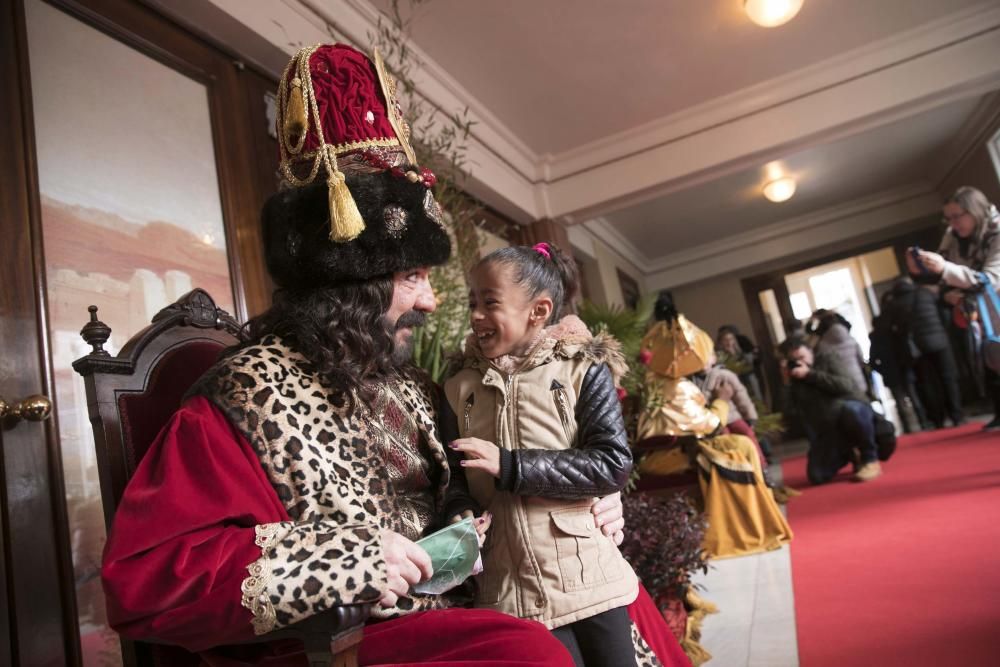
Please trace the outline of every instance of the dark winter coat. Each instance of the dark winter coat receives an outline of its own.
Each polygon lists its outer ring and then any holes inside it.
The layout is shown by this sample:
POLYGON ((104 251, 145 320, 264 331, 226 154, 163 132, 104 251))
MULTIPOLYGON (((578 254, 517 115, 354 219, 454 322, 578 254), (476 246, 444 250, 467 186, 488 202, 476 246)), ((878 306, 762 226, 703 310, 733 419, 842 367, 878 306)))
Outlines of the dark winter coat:
POLYGON ((814 365, 810 373, 802 380, 792 378, 789 390, 789 411, 798 415, 808 431, 816 434, 837 433, 836 424, 844 400, 857 400, 867 402, 867 397, 857 389, 856 382, 837 354, 833 353, 816 353, 814 365))
POLYGON ((941 318, 936 295, 929 290, 907 282, 901 282, 894 286, 891 299, 886 306, 886 315, 889 321, 889 325, 898 346, 905 346, 907 333, 911 334, 915 345, 921 353, 937 352, 949 346, 948 333, 941 318))
POLYGON ((860 344, 850 335, 849 327, 839 322, 832 322, 822 333, 816 348, 817 355, 829 355, 838 357, 844 373, 852 380, 854 388, 862 395, 866 394, 869 389, 868 375, 860 344))

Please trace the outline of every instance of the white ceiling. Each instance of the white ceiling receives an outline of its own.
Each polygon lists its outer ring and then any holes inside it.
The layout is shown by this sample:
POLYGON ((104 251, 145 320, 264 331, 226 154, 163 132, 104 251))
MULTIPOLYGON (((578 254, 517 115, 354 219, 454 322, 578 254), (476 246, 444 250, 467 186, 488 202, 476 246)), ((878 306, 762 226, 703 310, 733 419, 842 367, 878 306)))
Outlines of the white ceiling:
MULTIPOLYGON (((468 191, 520 224, 548 217, 569 224, 579 250, 600 239, 640 273, 647 289, 660 288, 754 266, 830 244, 843 244, 926 218, 938 209, 944 178, 1000 121, 1000 0, 806 0, 797 18, 775 30, 756 27, 742 13, 742 0, 504 0, 428 0, 419 3, 411 28, 413 48, 425 65, 413 71, 419 96, 446 112, 466 108, 474 122, 467 146, 468 191), (798 194, 784 205, 771 204, 760 196, 764 164, 775 159, 800 179, 798 194)), ((278 71, 298 45, 329 41, 331 37, 366 48, 392 0, 146 0, 267 69, 278 71)))
POLYGON ((848 202, 870 195, 914 183, 926 183, 932 189, 952 158, 950 142, 963 134, 963 128, 980 106, 992 102, 990 98, 979 96, 968 98, 830 143, 816 145, 789 155, 779 162, 783 171, 798 181, 797 192, 791 200, 776 205, 761 197, 761 188, 768 179, 765 164, 743 170, 602 216, 633 245, 636 255, 652 259, 848 202))
MULTIPOLYGON (((411 26, 412 39, 450 90, 461 90, 482 119, 474 133, 487 163, 496 156, 520 173, 522 188, 507 190, 545 215, 585 227, 608 242, 654 284, 675 282, 697 257, 714 256, 716 274, 735 262, 758 262, 828 242, 839 232, 842 237, 928 215, 936 207, 944 174, 1000 114, 1000 0, 806 0, 798 17, 774 30, 753 25, 742 12, 742 0, 631 0, 627 2, 544 0, 509 0, 503 3, 431 0, 416 7, 411 26), (761 196, 767 161, 776 161, 800 182, 790 202, 773 205, 761 196), (854 218, 823 225, 826 242, 810 231, 820 219, 836 219, 846 207, 854 218), (770 241, 785 229, 798 233, 795 242, 770 241)), ((474 175, 487 186, 507 187, 504 163, 474 175)), ((370 0, 384 12, 390 0, 370 0)), ((334 0, 302 0, 313 6, 334 0)))
MULTIPOLYGON (((536 154, 557 154, 675 113, 707 101, 831 59, 839 55, 950 16, 984 0, 807 0, 797 17, 778 29, 762 29, 751 23, 743 13, 741 0, 631 0, 627 2, 548 0, 508 0, 499 3, 462 0, 432 0, 419 6, 412 25, 414 42, 536 154)), ((374 0, 373 4, 383 11, 390 6, 389 0, 374 0)))

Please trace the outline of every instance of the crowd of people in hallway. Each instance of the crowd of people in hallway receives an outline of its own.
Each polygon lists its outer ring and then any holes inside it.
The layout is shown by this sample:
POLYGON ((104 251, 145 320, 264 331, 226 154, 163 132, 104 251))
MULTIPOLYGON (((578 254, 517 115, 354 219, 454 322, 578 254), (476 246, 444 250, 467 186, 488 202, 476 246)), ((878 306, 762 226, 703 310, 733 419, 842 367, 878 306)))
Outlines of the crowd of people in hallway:
POLYGON ((893 428, 884 415, 884 405, 877 411, 872 406, 876 398, 870 370, 877 370, 892 395, 905 432, 965 424, 960 379, 965 376, 972 398, 990 397, 994 414, 984 429, 1000 429, 1000 380, 995 350, 1000 343, 996 321, 1000 307, 994 300, 1000 280, 1000 214, 978 189, 962 186, 943 204, 944 221, 948 226, 937 253, 911 248, 906 252, 908 274, 898 278, 881 299, 881 310, 872 321, 870 365, 866 362, 858 342, 850 335, 851 324, 838 313, 818 309, 804 327, 804 335, 793 335, 781 344, 780 362, 787 387, 787 414, 799 420, 809 442, 808 477, 815 484, 827 482, 849 463, 857 480, 870 481, 882 474, 880 463, 894 452, 893 428))
MULTIPOLYGON (((245 337, 198 380, 137 469, 116 513, 102 569, 111 623, 125 636, 180 645, 218 664, 294 664, 302 659, 299 645, 237 646, 340 605, 371 605, 371 621, 359 648, 363 664, 685 665, 679 643, 621 552, 621 497, 632 472, 665 476, 693 470, 707 525, 702 548, 715 559, 779 549, 794 538, 779 502, 794 494, 767 475, 769 449, 756 430, 767 400, 781 394, 786 416, 798 420, 808 440, 808 478, 814 484, 825 484, 850 465, 856 481, 873 482, 896 447, 895 430, 875 401, 870 368, 847 320, 835 311, 820 310, 779 348, 783 387, 767 387, 757 346, 733 325, 720 326, 715 338, 689 320, 662 293, 640 347, 648 394, 637 419, 636 441, 657 441, 634 460, 618 389, 628 367, 618 341, 585 325, 572 311, 579 281, 575 262, 554 243, 507 247, 485 255, 468 273, 470 334, 441 389, 412 365, 413 331, 438 307, 429 272, 449 259, 453 246, 433 194, 434 175, 414 165, 378 63, 353 48, 339 45, 302 49, 282 78, 277 119, 286 189, 269 200, 263 214, 268 268, 278 289, 273 307, 248 323, 245 337), (473 580, 430 592, 419 589, 436 574, 419 540, 456 524, 466 525, 481 550, 473 580), (366 115, 320 118, 316 98, 353 94, 366 115), (351 144, 364 150, 338 158, 335 147, 351 144)), ((1000 428, 1000 390, 990 313, 979 296, 1000 285, 1000 229, 995 209, 977 189, 962 188, 943 206, 948 228, 938 253, 914 249, 907 254, 909 272, 886 295, 874 327, 872 362, 890 387, 909 428, 963 424, 958 358, 993 398, 996 414, 986 428, 1000 428)), ((326 114, 337 116, 339 107, 325 99, 326 114)))

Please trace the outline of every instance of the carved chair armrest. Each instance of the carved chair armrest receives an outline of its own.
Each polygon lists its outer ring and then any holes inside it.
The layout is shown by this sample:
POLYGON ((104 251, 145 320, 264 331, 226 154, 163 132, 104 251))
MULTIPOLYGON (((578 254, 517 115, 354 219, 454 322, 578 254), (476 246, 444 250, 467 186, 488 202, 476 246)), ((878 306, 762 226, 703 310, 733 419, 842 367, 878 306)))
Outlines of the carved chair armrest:
POLYGON ((358 646, 362 638, 364 625, 370 613, 371 605, 367 604, 337 606, 327 611, 310 617, 293 625, 260 636, 260 641, 272 641, 278 639, 297 639, 303 641, 309 667, 356 667, 358 646))

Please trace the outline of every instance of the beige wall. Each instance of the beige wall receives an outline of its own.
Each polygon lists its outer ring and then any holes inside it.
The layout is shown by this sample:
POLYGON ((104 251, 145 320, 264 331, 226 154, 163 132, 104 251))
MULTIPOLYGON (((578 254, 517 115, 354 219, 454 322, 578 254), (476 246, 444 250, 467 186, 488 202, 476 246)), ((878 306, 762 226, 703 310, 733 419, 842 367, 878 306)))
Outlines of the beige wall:
MULTIPOLYGON (((678 309, 704 330, 713 334, 721 324, 734 324, 749 336, 753 334, 750 318, 741 283, 742 279, 787 267, 796 267, 814 259, 819 260, 834 253, 849 252, 852 247, 857 247, 859 240, 855 239, 848 242, 816 248, 742 270, 670 288, 678 309)), ((882 230, 861 241, 866 244, 882 238, 890 246, 894 238, 910 230, 924 228, 933 223, 933 219, 924 218, 891 228, 882 230)), ((868 266, 874 283, 876 272, 880 277, 891 270, 890 259, 875 252, 865 256, 872 259, 868 266)))
POLYGON ((645 291, 644 279, 640 271, 631 263, 600 240, 595 239, 594 247, 605 305, 620 305, 624 303, 621 285, 618 275, 618 269, 633 278, 639 286, 640 293, 645 291))
POLYGON ((724 324, 734 324, 744 333, 752 337, 752 330, 749 313, 744 298, 739 276, 733 274, 702 280, 697 283, 671 289, 675 304, 679 310, 691 321, 714 337, 717 328, 724 324))
POLYGON ((573 252, 583 265, 583 280, 589 300, 601 305, 623 305, 623 295, 618 274, 618 269, 633 278, 639 286, 640 293, 644 293, 646 289, 645 280, 639 268, 618 253, 582 225, 568 227, 568 233, 573 252))

